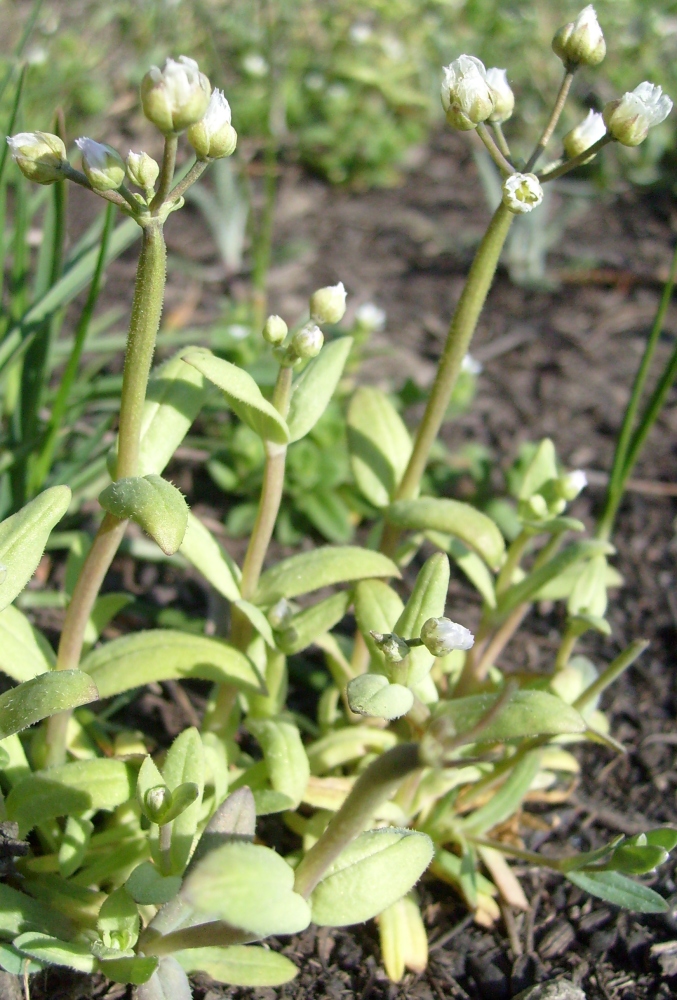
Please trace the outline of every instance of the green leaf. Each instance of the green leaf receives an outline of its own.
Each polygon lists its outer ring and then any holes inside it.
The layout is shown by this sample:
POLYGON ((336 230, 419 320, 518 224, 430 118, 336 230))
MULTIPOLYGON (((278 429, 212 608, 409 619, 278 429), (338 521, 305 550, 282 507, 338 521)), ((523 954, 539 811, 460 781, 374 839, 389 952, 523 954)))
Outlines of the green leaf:
POLYGON ((87 818, 75 816, 68 816, 58 854, 59 871, 63 878, 69 878, 81 865, 86 854, 94 827, 92 822, 87 818))
POLYGON ((352 596, 350 591, 340 591, 302 611, 291 619, 289 626, 282 632, 276 635, 277 646, 289 656, 303 650, 312 644, 317 637, 327 632, 343 619, 350 605, 352 596))
POLYGON ((395 733, 369 726, 352 726, 333 731, 309 746, 307 750, 312 774, 321 775, 338 767, 362 758, 369 753, 381 753, 393 747, 399 741, 395 733))
POLYGON ((121 519, 131 519, 156 541, 166 556, 177 552, 186 534, 188 509, 185 499, 178 489, 158 475, 148 475, 144 477, 130 477, 117 480, 104 489, 99 496, 99 502, 106 511, 121 519))
POLYGON ((213 918, 217 917, 233 926, 260 936, 295 933, 305 929, 310 921, 310 909, 303 897, 293 891, 294 877, 293 871, 283 858, 268 848, 250 843, 230 842, 211 852, 198 863, 185 880, 180 896, 196 910, 213 918))
POLYGON ((551 439, 546 438, 540 442, 523 476, 518 495, 518 499, 527 500, 536 493, 548 482, 556 478, 558 474, 555 448, 551 439))
POLYGON ((311 895, 312 921, 321 926, 343 926, 362 922, 375 916, 407 893, 423 874, 433 857, 433 843, 425 834, 409 830, 390 828, 363 833, 345 849, 330 867, 311 895))
POLYGON ((31 774, 17 783, 8 795, 6 802, 8 818, 17 821, 24 832, 36 825, 56 817, 73 814, 78 815, 94 810, 112 811, 118 806, 128 801, 134 795, 134 773, 130 766, 119 760, 109 759, 94 759, 74 762, 31 774))
POLYGON ((213 383, 222 390, 231 409, 262 438, 283 445, 289 443, 289 431, 286 423, 273 405, 264 398, 257 384, 250 375, 238 367, 203 350, 191 350, 184 353, 184 361, 194 367, 213 383))
POLYGON ((0 942, 0 968, 16 976, 22 976, 25 974, 32 975, 42 970, 45 967, 39 962, 27 960, 25 956, 6 942, 0 942))
POLYGON ((611 871, 591 872, 577 871, 566 875, 569 881, 591 895, 595 896, 629 911, 645 913, 666 913, 669 908, 667 902, 657 893, 648 887, 632 880, 617 872, 611 871))
POLYGON ((97 598, 85 630, 85 645, 89 648, 97 641, 105 627, 116 617, 118 613, 134 601, 133 595, 122 592, 110 592, 97 598))
POLYGON ((43 492, 15 514, 0 523, 0 610, 6 608, 22 590, 33 574, 41 558, 51 530, 67 511, 71 500, 71 490, 66 486, 55 486, 43 492))
POLYGON ((197 416, 207 396, 204 378, 193 366, 185 363, 181 356, 194 348, 188 348, 181 351, 154 371, 148 384, 142 420, 139 463, 139 475, 161 474, 197 416))
POLYGON ((284 793, 268 788, 256 788, 253 793, 257 817, 258 816, 270 815, 288 811, 294 809, 294 800, 284 793))
POLYGON ((198 730, 192 726, 177 737, 168 751, 162 773, 165 780, 173 795, 179 797, 179 790, 187 784, 195 785, 198 793, 191 805, 184 809, 173 821, 170 855, 171 863, 171 874, 181 874, 187 864, 192 848, 200 816, 205 777, 204 749, 198 730))
POLYGON ((256 595, 256 603, 264 605, 272 604, 284 597, 288 599, 337 583, 373 577, 400 577, 399 571, 392 561, 378 552, 353 546, 322 547, 287 558, 262 574, 256 595))
POLYGON ((351 541, 354 534, 354 526, 351 520, 351 511, 341 496, 332 489, 317 488, 309 492, 301 492, 294 500, 296 508, 306 516, 314 528, 328 540, 338 544, 345 544, 351 541))
POLYGON ((25 681, 51 670, 55 664, 56 658, 51 646, 39 631, 35 629, 23 613, 11 604, 0 613, 0 669, 15 681, 25 681))
POLYGON ((239 568, 219 544, 208 529, 189 510, 186 530, 180 551, 217 591, 231 601, 240 599, 239 581, 241 576, 239 568))
POLYGON ((256 719, 250 717, 247 721, 247 728, 257 739, 263 752, 269 779, 273 789, 287 796, 293 804, 290 808, 297 808, 303 798, 310 774, 308 759, 297 726, 293 723, 282 718, 256 719))
POLYGON ((605 866, 609 869, 630 875, 635 874, 645 874, 652 871, 667 860, 669 856, 668 852, 661 846, 647 844, 643 846, 628 844, 622 844, 615 849, 605 866))
MULTIPOLYGON (((444 615, 450 575, 449 562, 446 554, 436 553, 427 560, 419 572, 413 589, 408 601, 392 631, 404 639, 419 638, 424 622, 432 617, 440 617, 444 615)), ((411 685, 418 685, 429 673, 435 659, 425 646, 417 648, 412 649, 407 659, 408 668, 407 683, 411 685)))
POLYGON ((95 958, 91 953, 88 945, 83 942, 65 942, 45 934, 33 932, 27 932, 14 939, 13 945, 23 953, 45 964, 65 966, 84 973, 93 973, 95 966, 95 958))
POLYGON ((670 852, 677 846, 677 830, 670 827, 664 827, 647 831, 645 835, 646 841, 649 845, 662 847, 665 851, 670 852))
POLYGON ((296 976, 298 970, 294 964, 283 955, 259 946, 234 945, 226 948, 198 948, 177 952, 175 956, 186 972, 204 972, 217 982, 236 986, 251 987, 274 987, 290 981, 296 976))
POLYGON ((98 967, 105 976, 114 982, 137 985, 141 985, 148 982, 157 969, 158 963, 158 957, 132 956, 106 960, 99 960, 98 967))
POLYGON ((439 532, 427 532, 428 539, 439 548, 448 553, 481 595, 490 608, 495 608, 496 602, 494 579, 486 564, 478 555, 457 539, 439 532))
POLYGON ((503 536, 493 520, 472 506, 454 500, 429 497, 423 497, 413 500, 402 500, 394 502, 387 511, 387 518, 390 523, 403 528, 420 531, 437 531, 453 536, 475 552, 495 571, 499 569, 504 558, 505 546, 503 536))
MULTIPOLYGON (((534 600, 561 600, 570 596, 579 574, 579 567, 575 564, 570 566, 543 586, 535 596, 534 600)), ((605 583, 607 589, 618 587, 623 584, 623 578, 616 569, 607 563, 605 583)))
MULTIPOLYGON (((543 691, 527 689, 516 691, 510 698, 499 713, 482 731, 474 742, 500 742, 542 735, 559 735, 585 732, 586 722, 579 713, 559 697, 543 691)), ((455 734, 460 735, 473 729, 490 710, 501 695, 483 694, 454 699, 443 703, 433 709, 434 719, 443 718, 450 723, 455 734)))
POLYGON ((293 385, 287 421, 289 429, 289 442, 294 442, 304 437, 312 428, 323 414, 332 397, 340 379, 353 343, 353 337, 342 337, 327 344, 316 358, 310 362, 293 385))
POLYGON ((181 888, 182 880, 180 876, 163 876, 151 862, 141 862, 130 875, 125 883, 125 887, 130 896, 139 904, 160 906, 168 902, 176 896, 181 888))
POLYGON ((272 629, 266 617, 259 608, 247 601, 240 599, 234 602, 240 610, 271 649, 275 649, 276 644, 272 629))
POLYGON ((539 752, 532 752, 526 754, 511 770, 506 780, 492 795, 489 801, 460 822, 460 826, 465 834, 479 836, 507 819, 515 813, 529 789, 541 766, 541 756, 539 752))
POLYGON ((152 682, 191 677, 234 685, 243 690, 255 693, 265 693, 265 686, 253 663, 242 653, 223 641, 170 629, 156 629, 131 634, 112 641, 88 654, 82 662, 82 669, 92 677, 98 689, 100 698, 107 698, 152 682))
POLYGON ((353 395, 347 413, 348 440, 352 469, 359 488, 365 498, 378 508, 386 507, 393 496, 405 470, 411 453, 411 440, 406 427, 387 396, 379 388, 361 387, 353 395))
POLYGON ((157 969, 146 983, 139 986, 136 992, 137 1000, 193 1000, 193 994, 186 974, 174 955, 168 955, 160 958, 157 969))
POLYGON ((380 673, 387 674, 391 671, 386 662, 383 653, 379 650, 370 634, 371 630, 383 634, 390 633, 403 610, 404 606, 398 594, 387 584, 382 581, 372 579, 358 583, 354 592, 355 615, 359 629, 370 652, 373 669, 378 669, 380 673))
POLYGON ((579 574, 568 601, 567 611, 570 616, 578 616, 582 615, 603 619, 607 606, 606 574, 607 562, 605 556, 596 556, 591 559, 579 570, 579 574))
POLYGON ((352 711, 362 715, 392 720, 402 717, 414 706, 414 694, 406 687, 397 683, 391 684, 383 674, 365 673, 354 678, 347 684, 347 695, 349 704, 352 711))
POLYGON ((232 841, 246 841, 250 842, 254 840, 256 820, 256 809, 254 797, 250 788, 246 785, 233 791, 217 809, 207 825, 197 845, 191 860, 192 866, 210 851, 224 843, 232 841))
POLYGON ((118 949, 124 951, 133 948, 137 941, 140 927, 140 916, 136 903, 124 887, 119 887, 109 894, 101 906, 97 920, 97 928, 105 947, 118 949))
POLYGON ((41 720, 62 711, 92 702, 98 698, 98 691, 91 678, 81 670, 62 670, 41 674, 0 695, 0 740, 24 729, 41 720))
POLYGON ((17 890, 0 882, 0 936, 11 939, 22 933, 31 931, 51 935, 61 933, 69 936, 72 931, 71 923, 61 914, 57 913, 45 902, 36 900, 17 890))

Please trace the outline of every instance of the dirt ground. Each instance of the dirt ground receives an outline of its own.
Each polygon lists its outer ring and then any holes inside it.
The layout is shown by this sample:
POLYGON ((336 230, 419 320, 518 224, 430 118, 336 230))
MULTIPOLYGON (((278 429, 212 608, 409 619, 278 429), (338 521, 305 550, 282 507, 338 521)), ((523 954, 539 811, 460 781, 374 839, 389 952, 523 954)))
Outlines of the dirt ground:
MULTIPOLYGON (((452 449, 471 441, 488 446, 500 465, 508 465, 521 442, 551 435, 565 464, 588 471, 590 484, 572 511, 588 523, 599 506, 616 434, 671 255, 673 206, 667 194, 627 190, 589 201, 554 239, 546 270, 551 287, 531 290, 512 284, 505 270, 498 274, 472 350, 485 364, 473 410, 445 428, 445 441, 452 449)), ((551 876, 523 867, 523 885, 533 907, 529 914, 510 913, 492 932, 473 926, 452 891, 430 880, 421 889, 431 944, 430 969, 397 985, 389 983, 381 968, 375 926, 336 930, 314 928, 278 945, 302 970, 296 981, 278 989, 244 990, 196 980, 197 1000, 216 998, 410 1000, 507 1000, 536 981, 562 975, 581 986, 589 1000, 665 1000, 677 994, 677 891, 670 863, 650 883, 672 901, 669 914, 653 917, 621 913, 551 876)), ((271 309, 292 318, 303 309, 308 293, 319 285, 343 279, 353 308, 370 299, 388 311, 387 328, 376 336, 363 379, 389 387, 411 376, 422 385, 430 384, 449 318, 489 214, 466 137, 442 133, 420 152, 401 189, 354 194, 334 190, 288 166, 282 176, 276 235, 278 249, 293 244, 297 256, 275 265, 270 275, 271 309)), ((583 766, 579 788, 563 806, 529 805, 544 829, 529 834, 529 847, 555 851, 569 844, 586 851, 615 833, 677 823, 677 738, 674 683, 677 613, 675 587, 677 447, 677 399, 673 396, 646 448, 618 521, 616 564, 626 580, 611 606, 612 639, 583 639, 580 649, 607 663, 633 638, 646 637, 652 646, 604 700, 613 735, 628 748, 624 757, 588 745, 577 751, 583 766)), ((530 616, 506 655, 505 664, 547 669, 555 652, 561 612, 544 606, 530 616)), ((219 270, 201 218, 190 209, 168 220, 169 250, 219 270)), ((190 303, 190 326, 212 319, 228 281, 197 288, 193 277, 172 273, 168 310, 190 303)), ((86 980, 53 973, 34 982, 33 997, 125 996, 124 986, 106 991, 86 980)), ((480 613, 476 597, 459 577, 452 580, 449 603, 455 617, 471 626, 480 613)), ((114 265, 107 294, 123 289, 134 267, 134 251, 114 265)), ((671 308, 659 354, 664 358, 677 333, 677 309, 671 308)), ((580 190, 571 188, 553 198, 567 207, 580 190)), ((241 294, 244 278, 230 279, 231 292, 241 294)))

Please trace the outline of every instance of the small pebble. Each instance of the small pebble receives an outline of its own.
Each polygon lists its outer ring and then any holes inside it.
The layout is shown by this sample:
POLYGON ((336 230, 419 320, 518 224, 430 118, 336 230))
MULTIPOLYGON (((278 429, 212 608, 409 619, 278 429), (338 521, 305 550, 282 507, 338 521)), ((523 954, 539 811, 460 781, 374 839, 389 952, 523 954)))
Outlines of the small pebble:
POLYGON ((538 951, 542 958, 549 959, 562 955, 569 948, 576 938, 576 934, 574 929, 571 924, 566 921, 562 920, 556 922, 552 928, 544 935, 538 945, 538 951))
POLYGON ((586 995, 583 990, 566 980, 558 980, 539 984, 528 989, 517 995, 513 1000, 586 1000, 586 995))

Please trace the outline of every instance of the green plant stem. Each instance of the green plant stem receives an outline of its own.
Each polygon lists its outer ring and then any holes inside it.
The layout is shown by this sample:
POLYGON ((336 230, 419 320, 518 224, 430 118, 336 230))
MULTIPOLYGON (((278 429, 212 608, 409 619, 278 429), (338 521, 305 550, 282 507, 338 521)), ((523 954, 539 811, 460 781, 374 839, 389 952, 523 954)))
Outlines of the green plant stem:
POLYGON ((484 123, 480 123, 476 130, 478 135, 484 144, 492 159, 502 174, 510 174, 514 172, 514 167, 496 142, 488 129, 484 123))
POLYGON ((340 854, 366 827, 378 806, 389 799, 408 775, 422 766, 418 745, 413 742, 397 746, 379 756, 360 776, 344 803, 332 819, 323 834, 302 860, 296 869, 294 886, 295 891, 308 898, 327 870, 340 854))
POLYGON ((582 153, 570 159, 565 160, 552 168, 545 171, 538 175, 539 180, 543 183, 551 181, 569 172, 580 165, 584 163, 598 152, 605 146, 614 140, 612 134, 608 133, 582 153))
POLYGON ((499 573, 496 583, 496 594, 500 596, 511 584, 514 573, 520 563, 531 536, 527 531, 522 530, 510 545, 505 562, 499 573))
POLYGON ((570 90, 573 79, 574 72, 567 67, 550 117, 536 146, 525 167, 525 172, 530 172, 546 148, 559 120, 570 90))
POLYGON ((164 145, 163 156, 160 172, 157 192, 150 205, 151 212, 154 212, 164 204, 170 191, 171 185, 174 175, 178 142, 178 135, 173 133, 166 136, 164 145))
POLYGON ((592 704, 608 686, 614 682, 650 645, 647 640, 637 640, 612 661, 599 677, 575 700, 572 707, 581 713, 592 704))
MULTIPOLYGON (((162 309, 166 268, 166 250, 161 224, 155 221, 144 227, 141 253, 139 258, 123 374, 118 439, 117 478, 133 477, 137 472, 143 408, 146 390, 162 309)), ((79 666, 86 626, 103 581, 124 534, 126 522, 106 513, 85 560, 65 616, 57 658, 57 669, 74 669, 79 666)), ((47 757, 49 766, 65 760, 66 734, 70 713, 64 712, 50 717, 47 727, 47 757)))
POLYGON ((454 697, 462 697, 472 693, 478 684, 485 679, 489 668, 495 661, 518 629, 531 607, 529 603, 520 605, 513 610, 505 621, 485 646, 478 643, 478 654, 474 656, 470 654, 466 657, 464 666, 454 690, 454 697))
POLYGON ((500 123, 491 123, 491 126, 497 146, 509 162, 510 160, 512 155, 507 141, 500 123))
POLYGON ((167 197, 167 201, 172 202, 178 201, 185 193, 200 177, 212 161, 208 159, 203 160, 196 160, 186 175, 175 186, 169 193, 167 197))
MULTIPOLYGON (((496 210, 485 235, 477 251, 464 288, 454 314, 425 411, 417 432, 410 460, 394 499, 410 499, 417 496, 421 479, 426 467, 431 449, 442 425, 455 384, 493 280, 500 256, 514 216, 502 203, 496 210)), ((386 525, 380 550, 391 556, 397 547, 401 531, 393 525, 386 525)))
POLYGON ((33 471, 35 489, 40 489, 50 469, 62 421, 67 408, 71 390, 76 377, 80 360, 92 317, 99 295, 106 257, 115 216, 114 206, 108 205, 106 212, 99 254, 89 290, 88 296, 75 331, 73 346, 61 379, 52 407, 50 417, 40 455, 33 471))
MULTIPOLYGON (((677 275, 677 249, 676 245, 669 274, 634 383, 624 417, 615 452, 603 512, 596 527, 596 536, 603 539, 610 539, 616 514, 625 489, 626 483, 645 438, 653 423, 652 406, 650 402, 638 429, 633 433, 642 394, 671 300, 677 275)), ((662 406, 662 383, 671 366, 677 364, 677 352, 675 352, 665 370, 664 377, 659 382, 653 398, 660 398, 657 414, 662 406)), ((667 376, 666 393, 674 378, 674 374, 667 376)))
MULTIPOLYGON (((66 179, 81 186, 90 191, 93 191, 92 187, 85 174, 66 163, 60 168, 66 179)), ((99 196, 122 209, 128 209, 128 204, 125 198, 115 190, 95 193, 99 196)), ((139 206, 135 205, 137 211, 139 206)))
POLYGON ((567 665, 571 657, 577 641, 588 628, 587 623, 581 623, 579 619, 568 622, 556 656, 554 669, 556 673, 564 669, 567 665))
POLYGON ((495 841, 484 838, 468 838, 475 846, 492 849, 540 867, 544 867, 561 873, 561 865, 559 860, 548 858, 527 850, 515 847, 512 844, 495 841))

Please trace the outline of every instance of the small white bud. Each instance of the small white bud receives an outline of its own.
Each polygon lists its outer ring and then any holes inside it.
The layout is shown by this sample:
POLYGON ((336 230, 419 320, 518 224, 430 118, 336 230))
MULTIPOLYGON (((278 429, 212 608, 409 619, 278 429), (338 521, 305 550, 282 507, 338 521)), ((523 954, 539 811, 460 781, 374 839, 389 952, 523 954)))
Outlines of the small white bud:
POLYGON ((531 173, 524 174, 520 173, 515 173, 508 176, 503 183, 503 204, 512 212, 516 214, 524 214, 530 212, 543 201, 543 191, 540 183, 535 174, 531 173))
POLYGON ((410 648, 404 639, 393 633, 382 634, 371 630, 370 634, 379 650, 383 653, 387 662, 392 663, 397 663, 402 661, 410 654, 410 648))
POLYGON ((461 366, 461 371, 476 376, 482 373, 483 369, 483 364, 469 353, 467 353, 463 358, 461 366))
POLYGON ((182 55, 177 60, 167 59, 162 70, 153 65, 143 78, 140 89, 142 105, 145 116, 165 135, 182 131, 203 118, 207 110, 211 92, 211 86, 207 77, 199 71, 198 65, 194 60, 182 55))
POLYGON ((213 90, 205 116, 197 123, 189 127, 187 134, 188 141, 200 159, 213 158, 220 158, 232 155, 236 147, 237 141, 237 134, 231 123, 231 110, 229 104, 222 91, 213 90))
POLYGON ((262 333, 263 339, 268 343, 274 346, 278 346, 284 342, 288 332, 288 328, 286 322, 280 317, 276 315, 270 315, 267 319, 264 325, 262 333))
POLYGON ((473 56, 463 55, 442 70, 444 74, 441 90, 441 99, 448 123, 459 130, 466 131, 474 129, 478 124, 488 119, 494 110, 494 96, 487 80, 486 69, 481 61, 473 56))
POLYGON ((430 653, 436 657, 442 657, 455 650, 469 650, 474 644, 474 636, 472 632, 463 626, 445 617, 429 618, 422 626, 420 638, 430 653))
POLYGON ((488 118, 488 122, 499 124, 508 120, 512 115, 515 104, 514 94, 508 83, 506 70, 493 67, 486 71, 486 78, 494 100, 494 109, 488 118))
POLYGON ((153 189, 159 174, 159 166, 157 162, 145 152, 137 153, 129 151, 126 162, 127 175, 131 182, 145 191, 153 189))
POLYGON ((566 66, 575 67, 579 65, 595 66, 604 59, 606 52, 606 45, 593 5, 588 5, 579 14, 575 21, 568 23, 558 30, 553 39, 552 48, 566 66))
POLYGON ((386 311, 371 302, 366 302, 359 306, 355 314, 355 321, 362 327, 372 332, 381 330, 385 327, 387 316, 386 311))
POLYGON ((320 328, 315 323, 308 323, 299 330, 294 333, 291 339, 290 347, 291 351, 298 359, 307 360, 314 358, 320 353, 324 342, 324 336, 320 328))
POLYGON ((293 610, 286 598, 282 598, 268 611, 267 616, 269 623, 274 630, 279 631, 286 629, 290 624, 293 617, 293 610))
POLYGON ((19 133, 7 139, 12 157, 21 171, 28 179, 41 184, 50 184, 62 179, 62 167, 66 160, 66 150, 63 142, 58 136, 48 133, 37 131, 38 132, 19 133))
POLYGON ((558 492, 563 499, 569 502, 576 498, 588 484, 586 473, 582 470, 574 470, 558 478, 557 486, 558 492))
POLYGON ((669 96, 663 93, 661 87, 644 81, 632 92, 626 92, 621 99, 608 103, 603 110, 603 118, 608 130, 622 145, 637 146, 645 139, 650 128, 662 122, 671 111, 673 104, 669 96))
POLYGON ((97 142, 85 136, 76 140, 76 144, 81 151, 83 170, 93 189, 101 192, 118 189, 121 185, 125 177, 125 165, 120 156, 111 146, 97 142))
MULTIPOLYGON (((590 110, 586 118, 563 137, 563 145, 567 157, 573 158, 583 153, 593 145, 606 134, 607 130, 602 114, 590 110)), ((583 162, 589 162, 594 158, 594 154, 583 162)))
POLYGON ((310 314, 313 321, 320 324, 336 324, 342 319, 346 309, 346 291, 342 282, 334 286, 327 286, 315 291, 310 298, 310 314))

